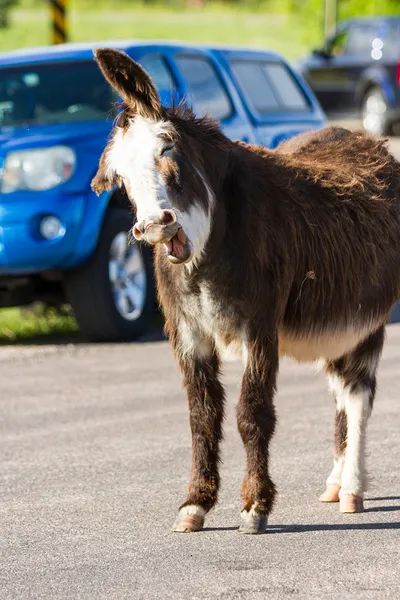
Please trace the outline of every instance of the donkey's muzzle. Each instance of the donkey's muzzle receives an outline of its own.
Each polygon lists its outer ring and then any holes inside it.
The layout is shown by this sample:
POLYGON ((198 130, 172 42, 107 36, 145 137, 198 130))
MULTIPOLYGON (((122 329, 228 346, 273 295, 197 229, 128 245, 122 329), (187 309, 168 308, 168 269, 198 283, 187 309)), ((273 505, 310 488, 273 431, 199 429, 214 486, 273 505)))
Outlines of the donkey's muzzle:
POLYGON ((136 223, 133 228, 133 235, 138 240, 143 240, 152 245, 159 243, 167 243, 175 236, 179 228, 176 216, 174 212, 170 210, 164 210, 158 215, 136 223))
POLYGON ((169 261, 174 264, 181 264, 187 262, 191 259, 193 252, 192 246, 181 226, 177 221, 175 213, 170 210, 164 210, 156 217, 149 218, 135 224, 133 230, 134 237, 138 240, 143 240, 152 245, 159 244, 164 244, 169 261))

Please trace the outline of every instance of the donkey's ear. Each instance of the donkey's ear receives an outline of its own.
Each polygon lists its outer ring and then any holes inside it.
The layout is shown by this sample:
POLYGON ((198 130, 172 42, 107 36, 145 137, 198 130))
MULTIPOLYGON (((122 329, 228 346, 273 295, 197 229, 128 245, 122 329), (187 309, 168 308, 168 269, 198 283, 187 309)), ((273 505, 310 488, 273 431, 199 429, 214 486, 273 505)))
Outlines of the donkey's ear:
POLYGON ((160 118, 161 104, 160 99, 156 89, 150 77, 141 66, 128 56, 125 52, 107 48, 101 48, 94 51, 95 58, 105 78, 118 92, 132 111, 151 118, 160 118))

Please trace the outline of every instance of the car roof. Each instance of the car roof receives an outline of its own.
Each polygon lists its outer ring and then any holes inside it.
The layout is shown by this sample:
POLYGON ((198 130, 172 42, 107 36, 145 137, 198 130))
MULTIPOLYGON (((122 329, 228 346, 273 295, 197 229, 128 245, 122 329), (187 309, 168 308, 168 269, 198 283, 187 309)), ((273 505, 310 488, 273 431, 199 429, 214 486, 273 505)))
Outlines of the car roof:
POLYGON ((355 17, 342 20, 338 23, 338 28, 340 27, 355 25, 371 24, 374 25, 396 23, 400 23, 400 16, 377 16, 373 17, 355 17))
POLYGON ((4 52, 0 53, 0 66, 8 66, 41 62, 49 62, 71 60, 87 60, 93 58, 93 49, 101 47, 105 47, 123 50, 128 52, 136 48, 147 47, 151 50, 156 51, 160 51, 167 48, 172 49, 176 49, 197 50, 201 49, 210 52, 216 52, 221 51, 227 53, 238 52, 252 54, 261 54, 268 57, 283 60, 278 53, 268 50, 238 46, 219 45, 191 44, 183 42, 144 40, 111 40, 94 42, 76 43, 68 43, 51 46, 24 48, 4 52))

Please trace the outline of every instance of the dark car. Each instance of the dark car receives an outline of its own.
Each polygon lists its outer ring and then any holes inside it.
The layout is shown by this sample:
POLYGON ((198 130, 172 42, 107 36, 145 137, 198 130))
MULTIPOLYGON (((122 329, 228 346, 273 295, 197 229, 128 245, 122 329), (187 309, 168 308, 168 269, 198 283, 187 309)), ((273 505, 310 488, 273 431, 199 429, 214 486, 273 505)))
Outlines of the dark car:
POLYGON ((330 120, 361 120, 365 130, 372 135, 391 134, 394 125, 400 123, 400 15, 399 17, 351 19, 340 23, 333 35, 328 38, 322 48, 313 51, 311 55, 300 61, 297 66, 315 93, 330 120))

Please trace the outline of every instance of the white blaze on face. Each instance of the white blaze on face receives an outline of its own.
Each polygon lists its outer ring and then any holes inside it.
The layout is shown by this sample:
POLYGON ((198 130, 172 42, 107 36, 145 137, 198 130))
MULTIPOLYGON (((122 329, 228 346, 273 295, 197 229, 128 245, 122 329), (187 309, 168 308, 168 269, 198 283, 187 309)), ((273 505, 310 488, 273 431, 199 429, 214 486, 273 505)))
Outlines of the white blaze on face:
POLYGON ((131 196, 136 205, 137 213, 137 221, 147 220, 159 214, 161 210, 171 208, 166 192, 164 182, 156 167, 155 158, 160 152, 164 144, 160 135, 171 126, 165 121, 156 122, 138 115, 132 120, 131 124, 127 130, 118 129, 115 135, 113 143, 107 159, 109 169, 115 172, 125 180, 131 196))
POLYGON ((128 130, 118 129, 107 158, 108 168, 123 178, 131 196, 136 205, 138 223, 149 220, 160 214, 163 209, 174 210, 177 219, 192 247, 193 252, 190 263, 194 263, 200 259, 211 231, 211 211, 214 201, 214 195, 201 173, 194 166, 204 185, 209 204, 208 211, 205 211, 196 198, 190 199, 189 209, 185 212, 177 210, 172 204, 168 197, 164 180, 157 168, 155 158, 159 155, 165 143, 161 135, 171 128, 171 124, 165 121, 155 121, 138 115, 132 120, 128 130))

